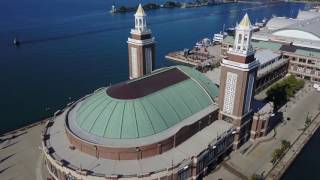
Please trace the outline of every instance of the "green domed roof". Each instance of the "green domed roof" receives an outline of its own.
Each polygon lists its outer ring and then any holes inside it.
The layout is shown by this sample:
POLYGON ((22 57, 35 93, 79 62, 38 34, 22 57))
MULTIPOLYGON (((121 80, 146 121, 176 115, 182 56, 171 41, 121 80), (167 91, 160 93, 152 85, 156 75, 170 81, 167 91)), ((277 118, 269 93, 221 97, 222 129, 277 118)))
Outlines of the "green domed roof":
POLYGON ((164 68, 154 72, 150 75, 134 80, 126 82, 106 88, 102 88, 86 99, 82 101, 78 109, 76 109, 76 116, 75 120, 78 127, 86 132, 96 136, 112 139, 129 139, 145 137, 153 135, 163 131, 182 121, 212 104, 215 97, 218 96, 218 87, 207 78, 199 72, 191 68, 183 66, 175 66, 177 67, 164 68))

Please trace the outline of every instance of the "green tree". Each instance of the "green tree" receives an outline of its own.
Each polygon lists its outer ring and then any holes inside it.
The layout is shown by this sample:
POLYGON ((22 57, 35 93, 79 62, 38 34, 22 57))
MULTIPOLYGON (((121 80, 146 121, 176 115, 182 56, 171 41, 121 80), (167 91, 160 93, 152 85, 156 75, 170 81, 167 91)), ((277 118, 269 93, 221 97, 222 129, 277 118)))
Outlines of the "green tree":
POLYGON ((296 92, 300 89, 304 87, 304 81, 302 80, 297 79, 295 76, 291 75, 276 83, 268 89, 266 93, 267 95, 267 100, 272 101, 274 104, 276 109, 278 108, 285 103, 292 97, 293 97, 296 92))
POLYGON ((310 114, 308 114, 305 121, 305 130, 311 123, 311 119, 309 115, 310 114))
POLYGON ((282 140, 281 143, 281 149, 284 151, 290 148, 291 147, 291 143, 290 142, 286 140, 282 140))
POLYGON ((251 180, 262 180, 263 179, 261 175, 255 174, 254 173, 251 177, 251 180))
POLYGON ((274 150, 272 154, 272 163, 274 163, 281 157, 283 152, 282 149, 277 148, 277 149, 274 150))

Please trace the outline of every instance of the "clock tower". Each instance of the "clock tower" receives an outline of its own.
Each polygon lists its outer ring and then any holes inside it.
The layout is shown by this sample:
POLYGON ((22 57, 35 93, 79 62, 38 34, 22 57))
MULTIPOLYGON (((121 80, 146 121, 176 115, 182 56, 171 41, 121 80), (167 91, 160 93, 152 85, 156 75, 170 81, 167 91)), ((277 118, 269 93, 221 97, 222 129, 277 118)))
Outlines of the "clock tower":
POLYGON ((249 136, 252 118, 252 111, 251 106, 253 97, 255 80, 256 80, 257 70, 259 65, 258 61, 254 58, 255 50, 253 50, 251 43, 251 39, 253 31, 248 15, 246 13, 241 22, 236 27, 235 39, 234 46, 228 50, 228 57, 222 60, 221 65, 221 71, 219 105, 219 119, 226 120, 224 121, 232 122, 236 130, 234 146, 236 148, 240 147, 243 143, 249 139, 249 136))
POLYGON ((137 10, 134 16, 135 16, 135 28, 131 30, 131 37, 129 37, 127 43, 128 43, 129 63, 129 78, 132 79, 137 78, 150 73, 154 70, 155 64, 155 38, 151 34, 151 30, 147 28, 147 17, 140 3, 137 10))

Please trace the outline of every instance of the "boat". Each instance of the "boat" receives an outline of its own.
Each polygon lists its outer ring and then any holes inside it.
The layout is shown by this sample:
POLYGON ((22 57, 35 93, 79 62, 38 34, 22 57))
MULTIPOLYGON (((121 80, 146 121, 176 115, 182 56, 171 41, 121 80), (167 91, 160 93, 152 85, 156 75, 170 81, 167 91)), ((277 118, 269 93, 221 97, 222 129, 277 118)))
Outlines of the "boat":
POLYGON ((262 21, 263 24, 266 25, 268 19, 264 17, 262 21))
POLYGON ((222 42, 224 38, 227 34, 226 32, 222 32, 214 34, 213 41, 213 43, 217 43, 218 44, 222 43, 222 42))
POLYGON ((226 33, 227 31, 228 35, 234 35, 235 31, 235 28, 233 27, 229 27, 231 28, 227 28, 226 33))
POLYGON ((256 21, 255 26, 261 27, 260 28, 264 27, 267 23, 267 18, 265 18, 261 21, 263 22, 257 22, 256 21))
POLYGON ((13 41, 13 43, 15 46, 19 46, 20 44, 20 42, 18 38, 16 36, 13 41))
POLYGON ((202 41, 200 41, 196 43, 195 47, 198 48, 204 47, 204 45, 202 41))
POLYGON ((112 7, 110 11, 110 13, 116 13, 116 9, 115 5, 112 5, 112 7))
POLYGON ((260 27, 255 25, 253 26, 252 27, 254 32, 256 32, 260 30, 260 27))

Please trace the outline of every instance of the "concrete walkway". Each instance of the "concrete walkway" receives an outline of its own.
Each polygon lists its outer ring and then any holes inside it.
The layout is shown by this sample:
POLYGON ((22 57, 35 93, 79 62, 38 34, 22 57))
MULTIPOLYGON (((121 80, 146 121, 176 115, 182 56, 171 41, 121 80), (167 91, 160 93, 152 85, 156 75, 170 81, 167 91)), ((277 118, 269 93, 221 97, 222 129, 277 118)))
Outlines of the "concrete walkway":
MULTIPOLYGON (((297 93, 296 98, 286 106, 282 107, 283 115, 285 120, 280 124, 276 127, 276 132, 269 133, 268 136, 261 140, 254 142, 244 153, 240 150, 232 152, 230 156, 230 159, 225 161, 226 164, 236 170, 250 179, 253 174, 265 175, 273 168, 273 164, 270 162, 272 158, 272 152, 277 148, 281 148, 281 140, 287 140, 293 143, 300 136, 304 127, 307 115, 313 119, 319 112, 320 97, 320 93, 311 88, 307 87, 297 93), (287 117, 290 117, 290 120, 287 120, 287 117)), ((239 179, 238 174, 228 170, 228 169, 214 171, 213 173, 206 177, 206 179, 214 179, 219 176, 222 179, 239 179)), ((246 143, 252 143, 251 141, 246 143)))
POLYGON ((20 130, 10 134, 0 137, 0 180, 42 180, 42 168, 43 164, 42 155, 42 151, 40 150, 41 140, 41 132, 44 128, 44 124, 40 124, 30 128, 31 129, 20 130))

